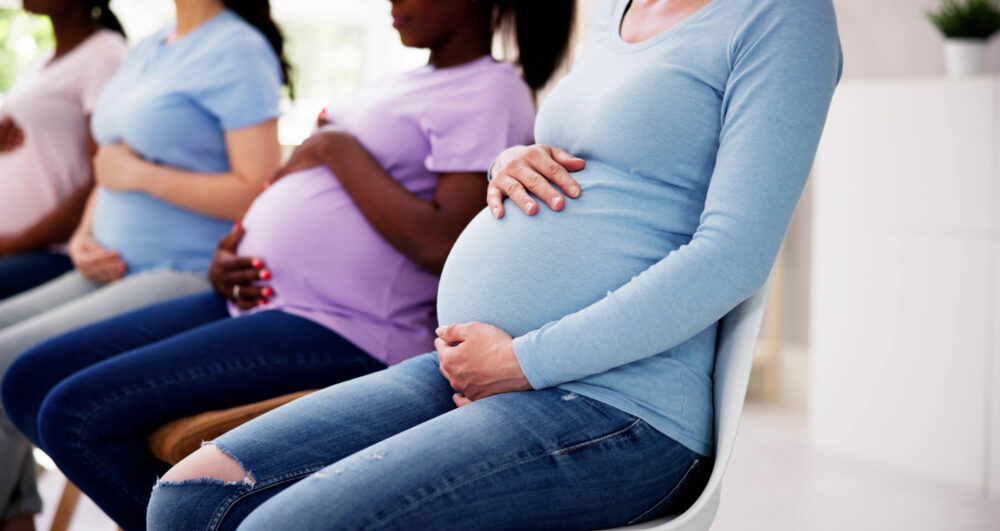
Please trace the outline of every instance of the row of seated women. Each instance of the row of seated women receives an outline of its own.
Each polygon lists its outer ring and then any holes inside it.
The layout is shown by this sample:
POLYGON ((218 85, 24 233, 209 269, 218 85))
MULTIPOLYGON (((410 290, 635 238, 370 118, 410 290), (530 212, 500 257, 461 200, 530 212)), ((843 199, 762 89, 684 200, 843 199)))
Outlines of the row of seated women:
POLYGON ((124 529, 582 529, 621 526, 683 511, 697 497, 713 466, 712 377, 717 320, 764 284, 807 176, 842 64, 831 0, 607 0, 595 13, 576 64, 551 92, 535 118, 533 92, 547 83, 566 55, 574 9, 572 0, 392 0, 393 23, 404 45, 430 50, 429 65, 377 83, 325 111, 317 129, 282 166, 277 136, 280 93, 291 74, 267 0, 176 0, 177 21, 128 50, 106 0, 25 0, 25 8, 51 17, 58 44, 5 101, 0 141, 0 357, 4 414, 0 418, 0 502, 9 530, 39 509, 29 444, 42 448, 68 477, 124 529), (172 468, 151 455, 145 440, 158 427, 180 417, 323 387, 213 440, 172 468), (517 64, 495 61, 489 51, 498 31, 517 45, 517 64))

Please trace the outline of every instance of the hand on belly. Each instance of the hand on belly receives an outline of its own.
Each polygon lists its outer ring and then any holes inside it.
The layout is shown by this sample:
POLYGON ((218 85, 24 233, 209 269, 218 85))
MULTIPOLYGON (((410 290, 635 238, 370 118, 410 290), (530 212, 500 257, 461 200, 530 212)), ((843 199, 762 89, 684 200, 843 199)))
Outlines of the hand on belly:
POLYGON ((479 322, 453 324, 436 329, 438 337, 435 342, 442 373, 458 392, 452 398, 459 408, 481 398, 504 393, 531 390, 531 386, 524 375, 513 351, 511 336, 499 328, 479 322))

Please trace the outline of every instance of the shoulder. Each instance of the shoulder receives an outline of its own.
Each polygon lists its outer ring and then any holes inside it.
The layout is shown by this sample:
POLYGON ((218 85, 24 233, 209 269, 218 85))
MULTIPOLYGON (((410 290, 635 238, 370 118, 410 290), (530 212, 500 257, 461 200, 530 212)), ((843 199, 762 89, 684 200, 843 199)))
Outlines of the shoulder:
POLYGON ((736 22, 730 49, 734 61, 749 51, 768 51, 786 56, 789 61, 798 56, 813 56, 817 53, 840 56, 840 43, 836 17, 832 0, 741 0, 743 5, 736 22))
POLYGON ((617 16, 621 8, 623 3, 630 0, 602 0, 594 10, 593 15, 591 16, 588 28, 588 32, 592 32, 596 30, 602 30, 614 24, 617 16))
POLYGON ((214 47, 218 53, 227 56, 252 54, 254 56, 263 56, 277 60, 276 54, 264 35, 260 31, 234 12, 227 10, 218 15, 220 19, 213 29, 211 37, 214 47))
POLYGON ((126 39, 118 33, 113 31, 102 29, 97 32, 88 40, 86 52, 91 58, 119 61, 125 57, 129 52, 129 48, 126 39))
POLYGON ((821 31, 820 37, 831 34, 836 35, 836 17, 832 0, 741 0, 742 5, 738 33, 757 34, 772 31, 784 31, 790 34, 809 34, 815 31, 821 31))
POLYGON ((488 106, 509 108, 528 108, 534 111, 534 100, 532 91, 515 67, 508 63, 500 61, 484 61, 484 63, 470 70, 462 81, 463 96, 479 101, 481 105, 488 106))

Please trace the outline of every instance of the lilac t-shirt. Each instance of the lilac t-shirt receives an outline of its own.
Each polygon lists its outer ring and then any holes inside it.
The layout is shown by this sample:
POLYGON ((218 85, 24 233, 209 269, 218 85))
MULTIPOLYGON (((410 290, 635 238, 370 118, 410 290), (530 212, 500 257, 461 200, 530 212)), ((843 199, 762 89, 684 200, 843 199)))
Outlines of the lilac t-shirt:
MULTIPOLYGON (((336 332, 376 358, 390 365, 432 349, 438 279, 396 250, 373 229, 329 168, 322 166, 287 175, 256 199, 243 219, 246 234, 238 249, 240 255, 261 257, 273 273, 269 284, 276 290, 268 305, 249 312, 276 309, 312 320, 336 332)), ((535 109, 531 92, 513 67, 486 56, 466 64, 442 69, 424 67, 387 80, 326 111, 332 126, 349 130, 392 176, 411 192, 428 201, 433 196, 439 174, 453 172, 485 172, 494 158, 507 147, 531 142, 535 109)), ((230 304, 230 314, 237 316, 247 313, 230 304)))

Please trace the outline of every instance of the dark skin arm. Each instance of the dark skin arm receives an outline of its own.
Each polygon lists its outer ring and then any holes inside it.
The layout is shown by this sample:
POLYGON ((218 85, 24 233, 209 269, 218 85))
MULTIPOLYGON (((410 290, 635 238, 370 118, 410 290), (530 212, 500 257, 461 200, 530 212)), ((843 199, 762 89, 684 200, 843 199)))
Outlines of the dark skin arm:
MULTIPOLYGON (((313 135, 296 150, 290 160, 274 177, 273 182, 291 173, 324 164, 330 167, 368 220, 380 235, 406 256, 430 271, 439 274, 446 258, 459 234, 484 205, 483 197, 486 189, 485 175, 481 173, 450 173, 441 175, 432 201, 428 202, 410 193, 386 172, 353 136, 341 131, 330 131, 313 135)), ((209 279, 216 291, 245 310, 265 302, 274 294, 274 289, 259 282, 270 279, 271 274, 260 257, 237 256, 236 249, 244 234, 242 225, 238 221, 232 231, 220 241, 209 270, 209 279)))
POLYGON ((324 164, 332 170, 367 220, 383 238, 404 255, 434 274, 440 274, 452 246, 464 228, 483 207, 487 184, 484 173, 441 173, 432 201, 428 202, 408 191, 387 173, 353 135, 344 131, 333 129, 314 134, 297 149, 286 166, 279 171, 274 180, 293 172, 324 164))
POLYGON ((52 211, 20 234, 12 236, 0 236, 0 256, 16 253, 28 252, 41 249, 53 244, 67 241, 73 233, 81 218, 85 206, 93 186, 92 182, 80 188, 60 204, 52 211))
MULTIPOLYGON (((0 235, 0 256, 16 253, 35 251, 53 244, 67 241, 73 234, 80 222, 89 196, 93 188, 93 181, 91 180, 68 197, 53 210, 19 234, 9 235, 0 235)), ((89 161, 96 152, 97 147, 93 139, 88 133, 89 161)))

